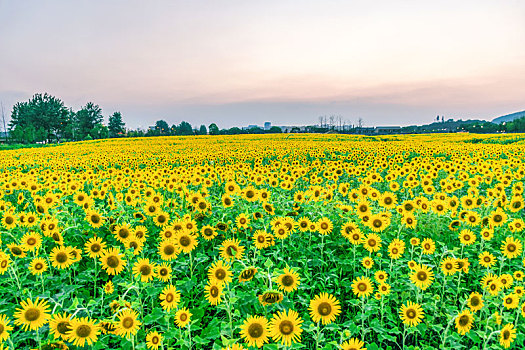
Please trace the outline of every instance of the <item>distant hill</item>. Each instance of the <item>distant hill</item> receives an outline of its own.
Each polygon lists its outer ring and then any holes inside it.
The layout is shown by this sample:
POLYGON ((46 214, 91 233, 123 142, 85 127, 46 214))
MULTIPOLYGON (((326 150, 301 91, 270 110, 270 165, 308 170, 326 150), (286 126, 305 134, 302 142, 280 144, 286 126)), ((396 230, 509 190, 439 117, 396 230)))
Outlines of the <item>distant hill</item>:
POLYGON ((522 117, 525 117, 525 111, 520 111, 522 112, 518 112, 502 116, 496 118, 491 121, 494 123, 499 124, 503 122, 509 122, 522 117))

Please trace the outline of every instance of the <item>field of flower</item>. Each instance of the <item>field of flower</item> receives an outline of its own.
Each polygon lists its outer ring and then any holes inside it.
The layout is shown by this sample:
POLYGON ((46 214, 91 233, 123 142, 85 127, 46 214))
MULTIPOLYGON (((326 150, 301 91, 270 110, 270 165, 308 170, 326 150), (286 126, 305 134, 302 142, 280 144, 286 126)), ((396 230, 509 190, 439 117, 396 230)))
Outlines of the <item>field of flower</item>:
POLYGON ((166 137, 82 142, 50 147, 0 151, 0 349, 279 349, 482 349, 523 348, 525 343, 524 218, 523 180, 525 176, 525 146, 522 136, 452 135, 365 137, 337 135, 277 135, 222 137, 166 137))

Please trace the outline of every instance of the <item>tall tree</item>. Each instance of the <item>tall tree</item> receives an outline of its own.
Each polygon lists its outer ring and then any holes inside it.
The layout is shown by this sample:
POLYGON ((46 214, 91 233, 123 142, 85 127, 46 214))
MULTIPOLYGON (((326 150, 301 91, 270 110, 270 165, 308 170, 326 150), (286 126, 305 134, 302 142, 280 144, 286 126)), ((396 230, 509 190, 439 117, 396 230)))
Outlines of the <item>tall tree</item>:
POLYGON ((209 134, 212 135, 217 135, 219 134, 219 130, 218 126, 214 123, 212 123, 211 125, 210 123, 208 130, 209 128, 209 134))
POLYGON ((96 125, 102 123, 103 119, 102 111, 100 107, 92 102, 88 102, 83 108, 76 113, 77 130, 78 134, 77 139, 85 139, 89 134, 93 139, 94 135, 91 135, 96 125))
POLYGON ((121 113, 119 112, 114 112, 109 118, 108 128, 110 136, 111 137, 115 137, 119 134, 124 132, 125 123, 123 122, 121 113))
POLYGON ((193 135, 193 130, 191 124, 187 122, 183 121, 182 121, 178 128, 179 130, 180 135, 193 135))
POLYGON ((207 130, 205 125, 201 125, 199 130, 199 134, 201 135, 205 135, 207 134, 207 130))
POLYGON ((17 128, 22 131, 30 126, 37 130, 43 130, 43 134, 44 140, 50 141, 54 137, 58 142, 67 126, 68 118, 68 111, 61 100, 46 93, 42 94, 35 94, 28 102, 19 102, 14 105, 8 129, 13 130, 17 128))
POLYGON ((170 130, 169 131, 169 126, 166 121, 162 120, 158 120, 155 125, 155 129, 159 131, 161 135, 164 135, 169 134, 170 130))

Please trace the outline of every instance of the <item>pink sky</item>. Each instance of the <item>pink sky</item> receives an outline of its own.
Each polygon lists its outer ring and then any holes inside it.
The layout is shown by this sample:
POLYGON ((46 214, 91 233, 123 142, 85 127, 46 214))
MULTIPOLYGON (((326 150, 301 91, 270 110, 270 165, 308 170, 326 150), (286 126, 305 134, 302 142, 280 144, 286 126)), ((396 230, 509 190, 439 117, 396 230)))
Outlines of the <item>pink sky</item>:
POLYGON ((121 110, 130 127, 146 126, 163 117, 171 124, 186 120, 194 124, 217 122, 223 127, 235 125, 260 124, 267 120, 279 125, 316 123, 319 114, 340 114, 351 122, 361 117, 370 125, 427 123, 438 114, 458 118, 491 118, 525 109, 525 1, 513 1, 261 1, 33 1, 0 1, 0 99, 9 111, 14 102, 28 99, 33 93, 47 91, 63 99, 67 105, 77 108, 89 101, 100 104, 107 116, 115 110, 121 110))

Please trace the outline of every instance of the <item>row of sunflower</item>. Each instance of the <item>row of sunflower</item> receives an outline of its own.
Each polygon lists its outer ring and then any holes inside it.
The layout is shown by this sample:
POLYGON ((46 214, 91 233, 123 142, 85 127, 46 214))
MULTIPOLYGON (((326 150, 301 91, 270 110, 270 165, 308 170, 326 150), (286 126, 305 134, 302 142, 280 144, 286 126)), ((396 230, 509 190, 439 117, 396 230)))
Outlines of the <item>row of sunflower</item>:
POLYGON ((61 146, 2 152, 0 182, 0 297, 0 347, 13 349, 86 347, 136 349, 243 349, 254 348, 371 349, 418 346, 422 348, 452 347, 507 348, 525 341, 522 322, 525 312, 523 273, 523 181, 525 171, 523 147, 496 144, 506 136, 472 144, 468 135, 448 135, 438 142, 427 136, 407 136, 388 143, 376 138, 333 136, 260 136, 134 139, 74 143, 61 146))

